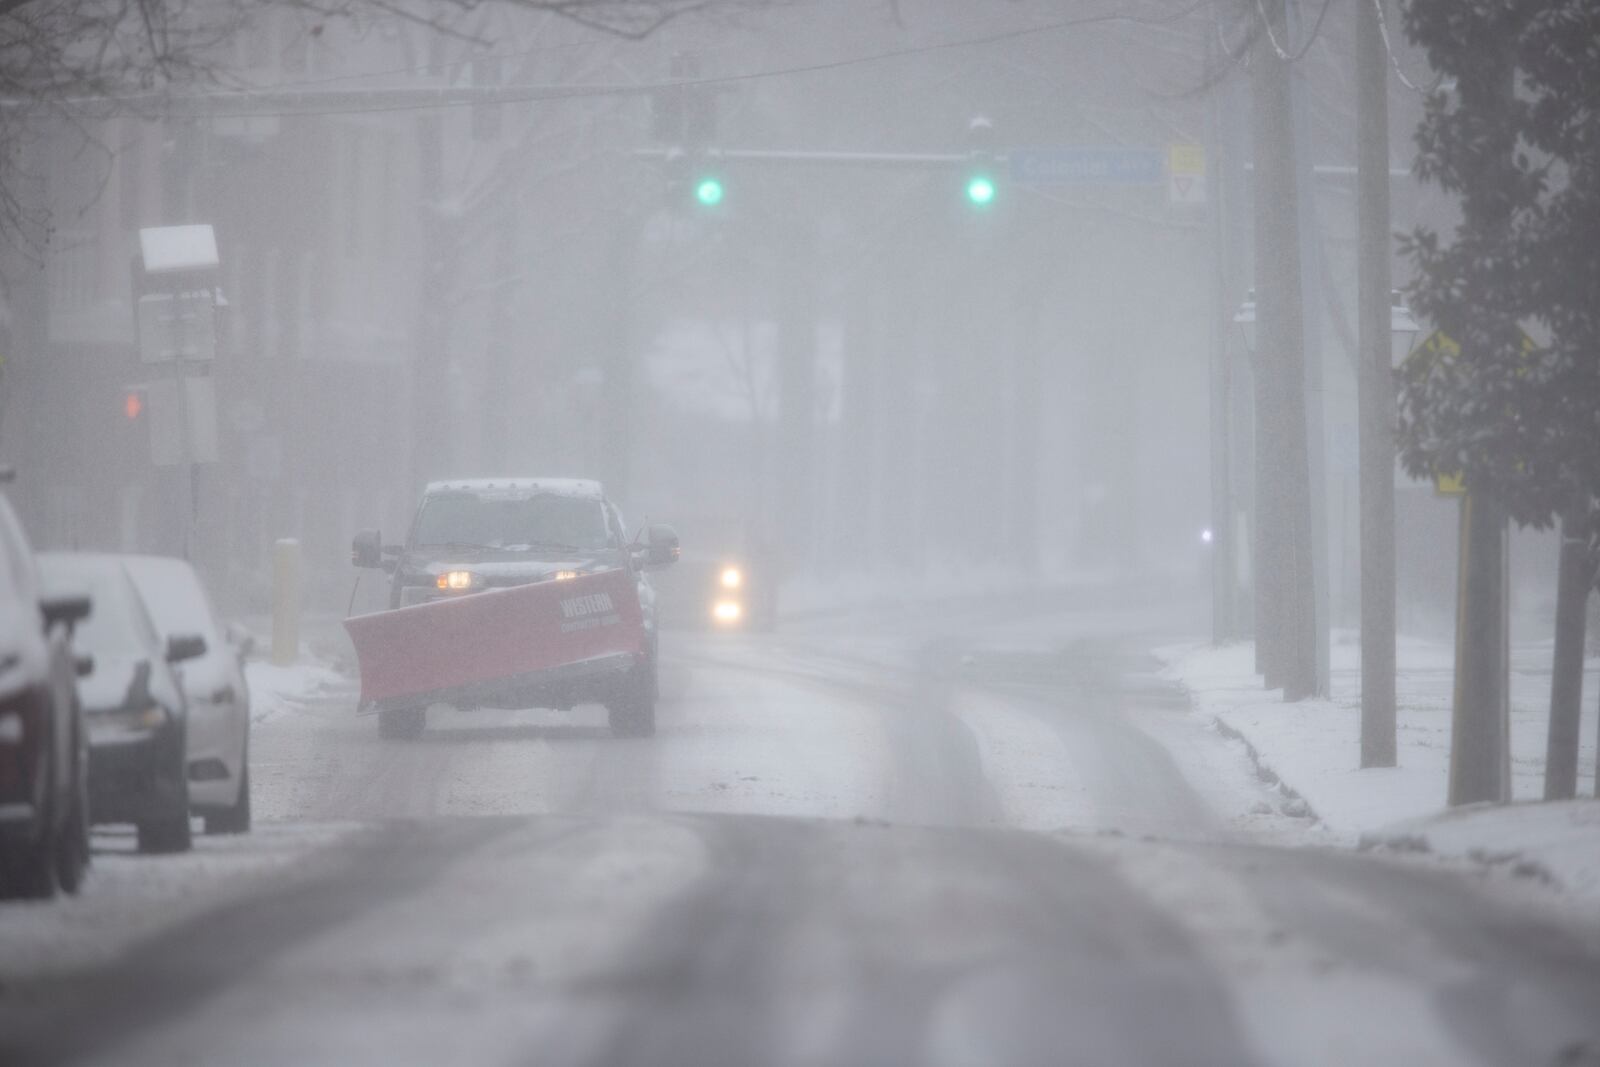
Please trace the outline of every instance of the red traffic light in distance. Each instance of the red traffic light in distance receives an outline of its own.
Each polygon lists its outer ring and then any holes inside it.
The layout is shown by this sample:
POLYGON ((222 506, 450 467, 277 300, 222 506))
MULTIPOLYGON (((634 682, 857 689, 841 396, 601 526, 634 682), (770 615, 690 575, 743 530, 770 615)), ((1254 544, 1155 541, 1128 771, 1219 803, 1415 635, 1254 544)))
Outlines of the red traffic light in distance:
POLYGON ((123 404, 123 412, 129 421, 137 420, 141 415, 144 409, 144 398, 141 392, 137 390, 130 390, 125 393, 123 404))

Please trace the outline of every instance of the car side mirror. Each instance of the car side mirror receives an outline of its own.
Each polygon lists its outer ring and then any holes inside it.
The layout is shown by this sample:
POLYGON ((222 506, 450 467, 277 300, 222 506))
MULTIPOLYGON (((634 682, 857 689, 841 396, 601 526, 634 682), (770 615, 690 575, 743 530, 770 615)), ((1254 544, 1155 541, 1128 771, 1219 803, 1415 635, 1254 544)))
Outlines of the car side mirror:
POLYGON ((644 557, 644 566, 651 568, 665 567, 677 562, 681 552, 679 539, 672 527, 665 525, 651 525, 648 529, 644 557))
POLYGON ((47 598, 41 601, 40 607, 46 628, 59 624, 74 625, 88 616, 92 609, 91 599, 85 595, 71 595, 47 598))
POLYGON ((207 644, 203 636, 196 634, 177 634, 168 638, 166 649, 166 659, 168 663, 177 663, 201 657, 207 652, 207 644))
POLYGON ((375 569, 383 567, 383 545, 380 531, 374 529, 360 531, 352 540, 352 564, 359 568, 375 569))

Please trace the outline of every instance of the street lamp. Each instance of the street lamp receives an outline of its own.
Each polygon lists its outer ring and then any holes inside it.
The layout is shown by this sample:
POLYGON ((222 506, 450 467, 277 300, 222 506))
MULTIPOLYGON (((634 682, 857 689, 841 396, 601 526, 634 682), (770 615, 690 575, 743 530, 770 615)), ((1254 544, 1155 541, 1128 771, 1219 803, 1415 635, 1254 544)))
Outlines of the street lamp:
POLYGON ((1247 351, 1253 355, 1256 345, 1256 308, 1255 289, 1248 290, 1244 301, 1233 317, 1233 322, 1238 327, 1247 351))
POLYGON ((1405 305, 1403 295, 1400 290, 1391 290, 1391 351, 1392 367, 1397 368, 1402 365, 1411 352, 1419 327, 1409 308, 1405 305))

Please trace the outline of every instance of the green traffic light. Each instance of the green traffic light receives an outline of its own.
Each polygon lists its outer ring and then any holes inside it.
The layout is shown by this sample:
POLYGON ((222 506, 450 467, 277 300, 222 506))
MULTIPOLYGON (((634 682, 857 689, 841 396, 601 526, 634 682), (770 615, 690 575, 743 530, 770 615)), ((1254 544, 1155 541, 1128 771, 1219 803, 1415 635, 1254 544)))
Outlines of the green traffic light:
POLYGON ((716 206, 722 202, 724 195, 724 189, 721 181, 713 177, 705 177, 698 182, 695 192, 698 202, 705 206, 716 206))
POLYGON ((992 179, 985 175, 976 175, 969 180, 966 190, 967 197, 972 204, 981 207, 985 207, 992 203, 996 195, 996 188, 992 179))

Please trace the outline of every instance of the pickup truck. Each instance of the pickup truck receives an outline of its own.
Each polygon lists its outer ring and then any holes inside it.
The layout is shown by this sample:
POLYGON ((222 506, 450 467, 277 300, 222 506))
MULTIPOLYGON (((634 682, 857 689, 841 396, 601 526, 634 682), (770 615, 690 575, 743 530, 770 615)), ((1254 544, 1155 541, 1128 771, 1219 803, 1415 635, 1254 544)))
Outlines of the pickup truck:
POLYGON ((361 664, 361 712, 377 715, 381 736, 406 739, 422 735, 430 705, 570 708, 581 703, 603 703, 614 735, 651 736, 655 730, 658 637, 654 593, 647 572, 671 565, 679 556, 678 538, 669 526, 649 526, 642 541, 628 538, 620 513, 597 481, 522 478, 443 481, 428 484, 405 543, 385 546, 378 530, 363 531, 353 539, 352 560, 357 567, 380 569, 389 575, 391 610, 350 617, 345 624, 361 664))

